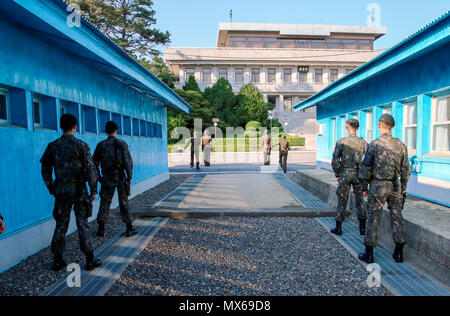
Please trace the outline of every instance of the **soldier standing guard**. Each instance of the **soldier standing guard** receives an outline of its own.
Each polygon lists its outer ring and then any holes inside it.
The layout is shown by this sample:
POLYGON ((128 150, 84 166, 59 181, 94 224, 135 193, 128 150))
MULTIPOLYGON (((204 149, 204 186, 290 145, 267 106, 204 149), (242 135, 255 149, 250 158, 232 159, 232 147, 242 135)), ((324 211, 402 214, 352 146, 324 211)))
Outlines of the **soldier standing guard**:
POLYGON ((330 231, 334 234, 340 236, 342 235, 342 224, 350 214, 347 210, 349 195, 352 185, 356 200, 356 204, 358 212, 357 216, 360 223, 360 234, 365 236, 366 226, 366 212, 363 192, 367 192, 367 184, 359 179, 359 170, 363 157, 367 150, 368 144, 363 138, 359 138, 356 134, 360 126, 359 121, 355 119, 351 119, 347 121, 347 129, 349 136, 341 139, 337 142, 333 156, 332 164, 339 186, 337 190, 338 202, 336 221, 336 228, 330 231))
POLYGON ((191 151, 190 149, 191 155, 191 162, 190 164, 191 168, 194 168, 194 157, 196 161, 196 169, 200 171, 200 153, 199 149, 201 141, 201 139, 197 136, 199 136, 199 132, 198 131, 194 131, 194 133, 193 137, 191 137, 189 142, 188 142, 184 148, 185 151, 190 145, 191 147, 191 151))
POLYGON ((202 138, 202 144, 204 155, 204 161, 205 167, 210 167, 211 165, 211 161, 212 143, 212 139, 209 135, 207 130, 206 132, 205 130, 204 135, 202 138))
POLYGON ((132 182, 133 170, 133 161, 128 146, 124 141, 117 139, 118 127, 115 122, 109 121, 106 125, 105 132, 109 135, 107 139, 98 144, 94 154, 94 162, 101 180, 101 189, 100 194, 101 200, 99 213, 97 218, 98 226, 97 236, 101 237, 105 237, 105 226, 109 219, 109 214, 110 208, 114 194, 117 187, 120 211, 123 223, 126 224, 127 229, 125 235, 127 237, 138 235, 132 224, 133 220, 130 210, 128 198, 130 195, 130 186, 132 182))
POLYGON ((70 221, 70 215, 73 206, 75 214, 81 250, 86 256, 86 269, 90 271, 102 265, 101 261, 94 258, 94 251, 89 238, 89 227, 88 220, 92 215, 92 201, 96 199, 97 189, 97 174, 88 144, 74 137, 77 127, 77 119, 68 113, 60 118, 60 125, 65 134, 59 139, 49 144, 41 160, 42 168, 42 177, 51 195, 56 198, 53 214, 56 221, 56 226, 51 246, 54 257, 54 271, 59 271, 67 266, 63 258, 66 245, 66 236, 70 221), (90 189, 90 196, 85 183, 88 182, 90 189), (53 171, 56 175, 53 180, 53 171))
POLYGON ((377 231, 380 218, 384 205, 387 201, 390 212, 394 241, 396 245, 393 257, 397 263, 403 263, 403 249, 406 242, 405 224, 402 212, 406 195, 408 182, 411 175, 411 168, 406 145, 402 143, 399 139, 393 138, 391 132, 395 125, 395 120, 390 114, 384 114, 379 121, 379 126, 381 137, 370 144, 367 152, 364 158, 363 164, 360 170, 360 179, 370 181, 370 188, 368 206, 368 229, 365 241, 366 251, 358 257, 363 261, 370 264, 374 262, 373 248, 377 246, 377 231))
POLYGON ((264 135, 261 140, 261 145, 264 155, 264 165, 270 165, 270 159, 272 147, 272 139, 269 134, 268 130, 266 129, 264 133, 264 135))

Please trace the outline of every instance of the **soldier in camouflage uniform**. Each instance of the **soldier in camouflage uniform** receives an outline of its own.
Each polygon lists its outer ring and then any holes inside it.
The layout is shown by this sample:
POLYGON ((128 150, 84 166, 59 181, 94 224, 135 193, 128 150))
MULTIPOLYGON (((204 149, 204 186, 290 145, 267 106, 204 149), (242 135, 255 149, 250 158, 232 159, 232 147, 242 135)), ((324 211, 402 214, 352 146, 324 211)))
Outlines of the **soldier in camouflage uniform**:
POLYGON ((55 196, 55 204, 53 214, 56 221, 56 226, 51 246, 54 257, 54 270, 58 271, 66 267, 63 257, 66 245, 66 236, 69 225, 72 206, 75 213, 81 250, 86 256, 86 269, 89 271, 101 266, 101 261, 94 258, 94 251, 90 241, 88 220, 92 213, 92 201, 96 199, 97 189, 97 174, 88 144, 74 137, 77 126, 77 119, 69 113, 61 117, 60 124, 64 134, 61 138, 49 144, 41 160, 42 168, 42 177, 51 195, 55 196), (90 196, 87 189, 86 182, 88 182, 90 189, 90 196), (53 180, 53 171, 56 176, 53 180))
POLYGON ((111 121, 106 124, 106 132, 109 136, 106 140, 99 143, 94 153, 94 163, 100 176, 101 188, 100 194, 101 200, 99 213, 97 219, 99 227, 97 235, 104 238, 105 232, 105 226, 109 219, 109 214, 110 208, 114 194, 117 187, 120 211, 123 223, 127 226, 126 237, 131 237, 137 234, 132 224, 133 220, 130 210, 128 198, 130 195, 130 186, 132 181, 133 171, 133 161, 128 146, 124 141, 117 139, 118 127, 116 123, 111 121))
POLYGON ((397 263, 403 263, 403 249, 406 242, 405 226, 402 214, 403 207, 406 196, 408 182, 411 175, 411 168, 406 145, 398 139, 392 137, 391 132, 392 128, 395 127, 395 120, 391 115, 385 114, 380 118, 379 127, 382 136, 370 144, 364 159, 363 164, 360 170, 360 178, 370 182, 370 186, 368 212, 368 229, 365 241, 366 251, 358 257, 369 264, 374 262, 373 250, 377 245, 377 230, 384 205, 387 201, 390 212, 394 240, 396 245, 393 257, 397 263))
POLYGON ((358 212, 357 216, 360 223, 360 234, 365 236, 366 222, 366 214, 364 196, 363 192, 367 192, 367 185, 359 179, 358 172, 368 145, 363 138, 357 137, 356 133, 360 126, 359 121, 355 119, 351 119, 347 121, 347 129, 349 136, 341 139, 337 142, 333 156, 332 166, 339 183, 339 186, 337 191, 338 203, 336 221, 336 228, 331 231, 333 234, 342 235, 342 224, 350 214, 347 210, 349 195, 352 185, 356 200, 356 204, 358 212))

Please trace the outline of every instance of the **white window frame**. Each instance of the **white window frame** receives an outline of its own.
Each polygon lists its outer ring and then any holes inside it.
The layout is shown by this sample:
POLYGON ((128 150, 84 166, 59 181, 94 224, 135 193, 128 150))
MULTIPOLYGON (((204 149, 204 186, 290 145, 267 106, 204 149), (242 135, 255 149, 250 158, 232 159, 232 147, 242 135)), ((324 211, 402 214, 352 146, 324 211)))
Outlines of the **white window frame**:
POLYGON ((267 69, 267 83, 276 83, 277 79, 277 69, 273 67, 271 67, 267 69), (270 76, 271 75, 275 76, 273 77, 273 81, 271 81, 269 80, 270 76), (274 69, 274 73, 271 73, 271 71, 273 71, 274 69))
POLYGON ((261 83, 261 68, 251 68, 251 83, 261 83), (257 80, 254 80, 254 75, 256 79, 256 76, 258 76, 257 80), (257 70, 258 72, 255 71, 257 70))
MULTIPOLYGON (((405 102, 403 108, 403 123, 404 121, 403 128, 403 141, 406 142, 406 132, 407 128, 416 128, 416 136, 415 145, 417 149, 417 131, 418 123, 417 125, 418 117, 416 119, 416 124, 409 124, 407 123, 408 119, 408 108, 412 105, 414 104, 416 108, 416 114, 418 105, 417 101, 412 101, 414 102, 405 102)), ((408 151, 410 155, 415 155, 416 153, 416 149, 410 149, 408 146, 408 151)))
POLYGON ((39 97, 33 96, 32 100, 33 114, 33 124, 35 128, 42 128, 43 126, 43 105, 42 101, 39 97), (39 113, 40 123, 35 123, 35 110, 34 103, 39 103, 39 113))
POLYGON ((11 120, 10 106, 9 91, 5 89, 0 88, 0 95, 1 95, 5 96, 6 100, 6 116, 7 116, 6 120, 0 119, 0 124, 5 124, 3 125, 10 124, 11 120))
POLYGON ((329 82, 330 80, 330 83, 332 83, 338 80, 339 78, 339 69, 330 69, 330 73, 329 74, 330 78, 329 82), (332 77, 333 71, 337 72, 335 73, 336 77, 333 81, 333 78, 332 77))
POLYGON ((203 68, 202 71, 202 83, 204 83, 208 84, 212 83, 212 68, 203 68), (209 75, 209 79, 207 82, 205 79, 205 74, 208 74, 209 75), (209 73, 204 71, 209 70, 209 73))
POLYGON ((188 82, 190 75, 193 75, 195 79, 195 68, 186 68, 185 75, 185 82, 188 82), (192 73, 188 70, 192 70, 193 71, 192 73))
POLYGON ((245 68, 239 67, 237 68, 235 68, 235 83, 245 83, 245 68), (239 74, 240 77, 241 76, 242 76, 242 80, 238 81, 237 79, 239 74), (238 72, 239 70, 239 73, 238 72))
POLYGON ((228 68, 219 68, 219 79, 224 78, 226 80, 228 80, 229 76, 228 77, 228 72, 229 72, 228 68), (223 74, 222 71, 225 71, 223 74), (224 75, 226 76, 221 76, 224 75))
POLYGON ((341 116, 340 119, 341 117, 342 124, 341 129, 342 133, 341 138, 347 137, 347 132, 346 128, 347 126, 346 121, 347 123, 346 116, 341 116))
MULTIPOLYGON (((441 96, 435 97, 433 98, 432 105, 431 127, 431 134, 430 132, 431 137, 430 141, 431 151, 432 154, 442 155, 446 156, 450 156, 450 151, 438 151, 434 150, 434 127, 440 125, 446 125, 450 124, 450 121, 440 122, 436 122, 437 110, 437 106, 439 99, 444 98, 449 98, 450 96, 450 95, 446 94, 441 96)), ((450 104, 446 105, 449 106, 450 104)))
POLYGON ((288 84, 293 83, 293 73, 291 68, 284 68, 283 71, 283 83, 288 84), (287 71, 290 71, 289 75, 287 77, 287 71), (289 79, 288 81, 286 80, 289 79))
POLYGON ((324 82, 324 70, 319 68, 314 70, 314 83, 317 84, 323 84, 324 82), (319 81, 315 80, 317 79, 317 75, 319 71, 321 75, 321 80, 319 81))
POLYGON ((387 107, 383 107, 383 114, 388 114, 392 115, 393 111, 393 107, 391 106, 385 106, 387 107))
POLYGON ((333 119, 333 137, 332 148, 334 148, 337 142, 337 120, 338 118, 337 117, 333 119))

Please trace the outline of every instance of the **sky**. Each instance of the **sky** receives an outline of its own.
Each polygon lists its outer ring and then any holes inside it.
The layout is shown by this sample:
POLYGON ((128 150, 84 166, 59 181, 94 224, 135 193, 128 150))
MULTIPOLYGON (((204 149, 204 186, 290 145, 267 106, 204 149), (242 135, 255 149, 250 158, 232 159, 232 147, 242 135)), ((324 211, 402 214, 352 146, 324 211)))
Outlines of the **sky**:
POLYGON ((171 47, 216 47, 218 28, 218 22, 230 22, 229 11, 233 9, 233 22, 266 23, 321 24, 346 25, 366 25, 369 14, 366 7, 372 3, 377 3, 381 10, 381 25, 388 28, 388 34, 376 41, 374 49, 388 49, 440 16, 450 9, 450 0, 325 0, 186 0, 153 0, 156 13, 157 23, 156 27, 163 31, 169 31, 171 35, 171 47))

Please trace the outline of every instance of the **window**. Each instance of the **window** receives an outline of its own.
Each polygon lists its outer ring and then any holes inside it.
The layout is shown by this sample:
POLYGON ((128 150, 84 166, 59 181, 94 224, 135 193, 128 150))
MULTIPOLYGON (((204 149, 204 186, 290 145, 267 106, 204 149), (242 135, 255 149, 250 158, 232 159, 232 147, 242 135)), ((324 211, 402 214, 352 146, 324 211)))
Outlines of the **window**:
POLYGON ((330 82, 334 82, 334 81, 338 80, 338 73, 339 73, 338 69, 331 69, 330 72, 330 82))
POLYGON ((260 38, 248 38, 248 48, 261 48, 262 46, 262 39, 260 38))
POLYGON ((220 68, 219 71, 219 78, 224 78, 222 79, 228 80, 228 69, 226 68, 220 68))
POLYGON ((134 118, 133 117, 132 123, 133 121, 133 136, 139 136, 140 134, 140 127, 139 120, 134 118))
POLYGON ((333 119, 332 128, 333 128, 332 135, 332 145, 334 149, 336 142, 337 144, 337 120, 335 119, 333 119))
POLYGON ((95 108, 87 106, 82 106, 82 121, 83 133, 97 133, 96 115, 96 111, 95 108))
POLYGON ((124 135, 131 136, 132 132, 131 127, 131 118, 128 116, 123 116, 123 129, 124 135))
POLYGON ((270 83, 275 83, 276 81, 276 68, 269 68, 268 71, 268 77, 267 82, 270 83))
POLYGON ((252 75, 251 79, 253 83, 259 83, 260 81, 260 68, 253 68, 252 71, 252 75))
POLYGON ((35 127, 42 127, 42 104, 41 100, 37 98, 33 98, 33 122, 35 127))
POLYGON ((292 69, 284 69, 283 72, 283 82, 286 83, 292 83, 292 69))
POLYGON ((277 97, 275 96, 269 96, 268 99, 268 103, 269 103, 275 106, 276 108, 277 101, 277 97))
POLYGON ((357 43, 357 41, 355 40, 344 40, 343 43, 343 48, 346 49, 356 50, 358 48, 357 43))
POLYGON ((194 76, 195 79, 195 69, 193 68, 187 68, 186 70, 186 74, 185 81, 188 81, 191 75, 194 76))
POLYGON ((373 113, 372 111, 368 111, 367 113, 366 111, 366 141, 369 143, 373 141, 373 113))
POLYGON ((98 110, 98 117, 100 132, 102 133, 106 133, 106 123, 111 120, 111 117, 110 112, 102 110, 98 110))
POLYGON ((293 112, 292 111, 293 102, 293 98, 291 97, 284 97, 284 112, 289 113, 293 112))
POLYGON ((0 88, 0 123, 8 123, 9 121, 9 105, 8 95, 6 90, 1 90, 0 88))
POLYGON ((345 75, 347 75, 353 71, 353 69, 345 69, 345 75))
POLYGON ((299 82, 302 83, 307 83, 308 79, 307 80, 308 72, 302 71, 300 72, 299 73, 299 82))
POLYGON ((140 128, 140 136, 142 137, 146 137, 147 135, 146 122, 142 120, 139 120, 140 128))
POLYGON ((346 120, 345 116, 343 117, 341 117, 341 123, 342 121, 341 128, 341 136, 342 138, 347 136, 347 131, 346 126, 347 128, 346 120))
POLYGON ((310 41, 311 45, 311 48, 314 49, 324 49, 325 47, 325 41, 323 40, 312 40, 310 41))
POLYGON ((432 126, 433 144, 432 146, 433 152, 439 152, 443 153, 448 154, 450 153, 450 94, 442 97, 437 98, 434 100, 432 116, 432 126))
POLYGON ((370 40, 358 40, 358 49, 361 50, 372 50, 373 48, 373 42, 370 40))
POLYGON ((323 83, 323 70, 321 69, 316 69, 315 72, 315 83, 323 83))
POLYGON ((238 83, 243 83, 244 81, 244 68, 236 68, 235 71, 235 82, 238 83))
POLYGON ((416 101, 411 103, 406 103, 404 106, 404 139, 408 149, 413 155, 416 151, 417 131, 417 105, 416 101))
POLYGON ((280 47, 283 48, 296 48, 296 41, 294 40, 281 40, 280 43, 280 47))
POLYGON ((204 68, 203 71, 203 75, 202 82, 205 83, 211 83, 211 68, 204 68))
POLYGON ((338 39, 327 39, 326 41, 328 50, 329 49, 341 49, 342 40, 338 39))
POLYGON ((246 39, 247 38, 238 37, 234 37, 231 39, 232 45, 230 46, 237 48, 245 48, 247 46, 246 39))
POLYGON ((275 38, 264 38, 264 48, 279 48, 279 41, 275 38))

